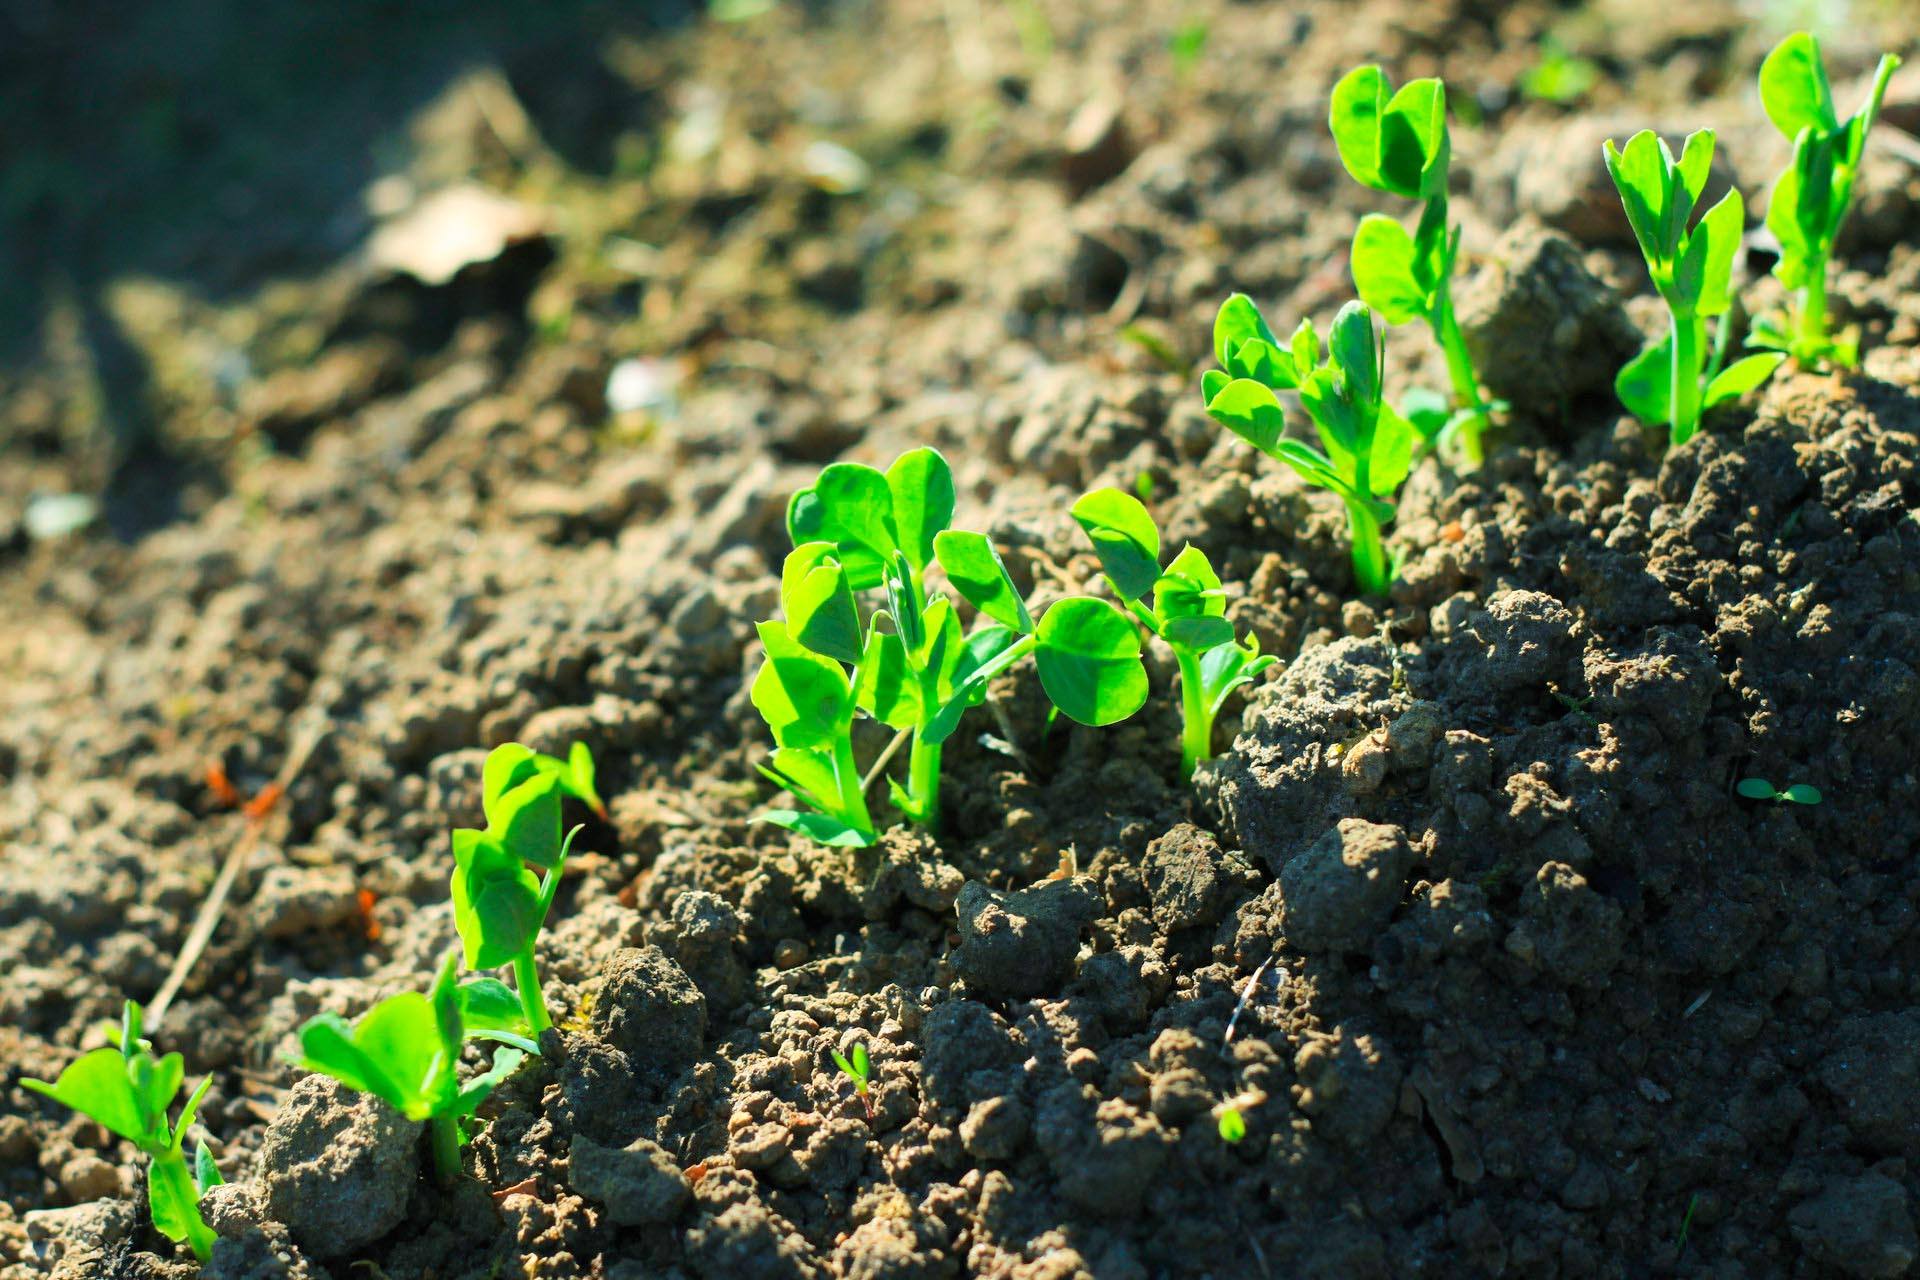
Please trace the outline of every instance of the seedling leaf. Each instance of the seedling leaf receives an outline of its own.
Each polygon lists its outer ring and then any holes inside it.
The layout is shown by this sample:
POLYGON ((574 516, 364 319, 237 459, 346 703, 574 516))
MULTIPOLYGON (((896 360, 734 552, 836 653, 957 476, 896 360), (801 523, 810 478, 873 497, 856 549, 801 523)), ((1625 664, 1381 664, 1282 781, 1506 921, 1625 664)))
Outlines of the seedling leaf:
POLYGON ((1070 512, 1090 538, 1115 593, 1123 600, 1134 601, 1146 596, 1160 579, 1160 537, 1149 513, 1139 500, 1117 489, 1105 488, 1085 494, 1074 505, 1070 512))
POLYGON ((1138 632, 1126 617, 1103 602, 1087 597, 1068 597, 1053 604, 1039 622, 1035 659, 1041 681, 1055 707, 1079 723, 1096 726, 1114 723, 1135 713, 1144 703, 1149 692, 1138 632))
POLYGON ((1033 632, 1034 623, 1025 603, 1012 581, 999 554, 984 535, 967 530, 945 530, 935 538, 935 553, 951 584, 970 603, 988 617, 1004 626, 1023 633, 1033 632))

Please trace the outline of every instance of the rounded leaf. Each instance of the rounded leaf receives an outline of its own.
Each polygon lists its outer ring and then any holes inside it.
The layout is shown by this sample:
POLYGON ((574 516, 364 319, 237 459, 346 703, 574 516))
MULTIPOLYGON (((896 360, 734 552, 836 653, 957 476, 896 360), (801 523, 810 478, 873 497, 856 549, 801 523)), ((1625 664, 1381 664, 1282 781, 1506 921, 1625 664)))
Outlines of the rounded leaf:
POLYGON ((834 543, 814 541, 795 548, 783 563, 780 593, 789 633, 803 648, 847 664, 858 662, 861 648, 860 624, 852 591, 834 543))
POLYGON ((1105 602, 1087 597, 1070 597, 1052 604, 1040 621, 1035 659, 1041 682, 1055 707, 1083 725, 1106 725, 1129 717, 1145 703, 1149 688, 1137 628, 1127 616, 1105 602))
POLYGON ((1214 352, 1217 363, 1224 369, 1230 369, 1233 356, 1249 340, 1258 339, 1275 344, 1276 339, 1256 306, 1246 294, 1235 292, 1222 303, 1216 315, 1213 331, 1214 352))
POLYGON ((937 450, 923 447, 902 454, 885 474, 891 494, 892 512, 898 546, 917 573, 924 570, 934 557, 934 538, 951 523, 956 503, 955 485, 949 464, 937 450))
POLYGON ((954 589, 984 615, 1005 626, 1024 633, 1033 631, 1033 621, 999 554, 984 535, 969 530, 945 530, 934 539, 936 556, 954 589))
POLYGON ((872 467, 853 463, 834 463, 823 470, 813 485, 794 494, 789 504, 787 519, 789 533, 796 546, 822 541, 835 544, 853 590, 862 590, 881 584, 887 562, 899 546, 894 518, 892 489, 887 476, 872 467))
POLYGON ((809 651, 793 641, 782 622, 763 622, 757 628, 767 656, 750 689, 751 700, 768 724, 779 746, 820 747, 831 745, 850 722, 853 706, 852 690, 843 667, 832 660, 809 651))
POLYGON ((1363 302, 1380 312, 1388 323, 1397 325, 1425 315, 1430 302, 1427 292, 1415 277, 1416 246, 1413 238, 1395 219, 1372 213, 1362 219, 1352 242, 1350 264, 1356 288, 1363 302))
POLYGON ((1817 38, 1808 32, 1796 32, 1783 39, 1766 57, 1759 72, 1760 97, 1767 115, 1784 136, 1791 140, 1808 127, 1820 133, 1832 133, 1839 125, 1817 38))
POLYGON ((1148 511, 1138 499, 1115 488, 1101 488, 1079 498, 1070 511, 1092 542, 1109 580, 1122 600, 1132 601, 1144 598, 1160 579, 1160 536, 1148 511))

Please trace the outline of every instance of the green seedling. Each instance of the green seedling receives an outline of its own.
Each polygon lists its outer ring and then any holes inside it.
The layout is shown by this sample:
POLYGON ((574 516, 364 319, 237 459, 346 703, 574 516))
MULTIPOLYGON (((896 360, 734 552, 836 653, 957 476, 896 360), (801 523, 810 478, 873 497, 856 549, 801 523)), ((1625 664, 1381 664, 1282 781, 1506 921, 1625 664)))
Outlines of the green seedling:
POLYGON ((1760 95, 1768 117, 1794 145, 1792 162, 1775 183, 1765 222, 1780 245, 1781 255, 1772 272, 1786 288, 1800 292, 1797 318, 1769 317, 1754 325, 1748 344, 1789 353, 1802 365, 1824 360, 1848 368, 1859 362, 1856 335, 1830 335, 1827 312, 1827 274, 1836 239, 1849 209, 1866 138, 1876 118, 1890 78, 1901 62, 1892 54, 1882 56, 1866 100, 1857 113, 1843 122, 1838 117, 1817 38, 1803 31, 1786 37, 1764 60, 1759 76, 1760 95))
POLYGON ((870 1094, 871 1063, 865 1043, 855 1043, 849 1056, 843 1055, 836 1049, 830 1051, 833 1061, 840 1072, 852 1082, 869 1119, 873 1118, 870 1094))
POLYGON ((1042 686, 1056 710, 1085 725, 1106 725, 1129 717, 1144 703, 1148 689, 1138 634, 1126 615, 1104 600, 1073 596, 1055 602, 1036 623, 987 537, 949 527, 956 496, 949 464, 931 448, 906 452, 885 472, 861 464, 833 463, 789 504, 788 525, 795 547, 782 568, 783 619, 758 624, 766 658, 749 691, 777 746, 763 773, 807 806, 768 812, 764 819, 827 844, 862 847, 878 838, 854 756, 852 733, 857 716, 869 716, 911 738, 907 783, 888 780, 893 802, 909 820, 929 828, 938 826, 941 750, 969 708, 982 704, 991 678, 1032 654, 1042 686), (972 633, 964 635, 954 601, 927 586, 926 571, 937 563, 951 586, 982 615, 972 633), (861 617, 860 592, 883 592, 884 603, 861 617))
POLYGON ((1531 99, 1569 106, 1585 97, 1599 81, 1601 68, 1592 60, 1572 54, 1558 38, 1549 35, 1542 40, 1538 59, 1522 78, 1520 87, 1523 94, 1531 99))
POLYGON ((1466 463, 1476 466, 1484 456, 1484 436, 1493 406, 1484 397, 1450 297, 1462 232, 1448 221, 1448 175, 1451 154, 1444 83, 1437 78, 1414 80, 1393 93, 1380 67, 1364 64, 1345 75, 1332 90, 1329 124, 1343 164, 1353 179, 1377 191, 1423 201, 1422 215, 1412 235, 1394 218, 1373 213, 1362 218, 1351 245, 1351 269, 1360 298, 1389 324, 1399 325, 1420 317, 1427 322, 1446 359, 1454 401, 1453 412, 1423 410, 1412 416, 1424 437, 1440 445, 1455 440, 1466 463))
POLYGON ((534 774, 552 777, 557 781, 562 792, 585 804, 604 822, 608 817, 608 809, 595 788, 596 767, 591 752, 584 742, 574 742, 566 760, 534 752, 518 744, 507 744, 502 750, 511 749, 514 761, 513 776, 516 780, 534 774))
POLYGON ((1722 368, 1729 326, 1724 318, 1709 352, 1705 322, 1712 317, 1731 317, 1733 264, 1744 232, 1744 204, 1738 189, 1730 190, 1689 229, 1690 217, 1706 186, 1714 147, 1714 134, 1708 129, 1689 135, 1677 162, 1663 139, 1644 129, 1618 149, 1610 138, 1604 145, 1605 160, 1655 285, 1670 310, 1671 330, 1620 369, 1615 392, 1629 411, 1648 425, 1668 425, 1672 445, 1684 444, 1696 431, 1703 411, 1760 386, 1785 357, 1778 354, 1753 355, 1722 368))
POLYGON ((465 1128, 490 1092, 518 1067, 528 1053, 537 1053, 518 996, 495 978, 456 979, 457 951, 448 951, 429 994, 407 992, 384 999, 353 1024, 332 1013, 319 1014, 300 1029, 300 1051, 294 1062, 304 1069, 329 1076, 349 1088, 377 1096, 411 1120, 428 1123, 436 1174, 443 1183, 458 1177, 465 1128), (470 1040, 497 1042, 489 1069, 462 1086, 457 1071, 463 1046, 470 1040))
POLYGON ((1409 470, 1415 428, 1383 400, 1383 346, 1367 304, 1350 302, 1336 316, 1325 353, 1311 320, 1303 320, 1283 349, 1251 300, 1237 293, 1222 305, 1214 326, 1215 354, 1222 368, 1202 374, 1202 393, 1209 415, 1256 448, 1289 466, 1309 483, 1339 493, 1348 511, 1355 579, 1363 594, 1385 594, 1393 574, 1381 531, 1396 511, 1390 499, 1409 470), (1317 429, 1324 452, 1302 442, 1283 438, 1285 417, 1278 393, 1294 390, 1317 429))
POLYGON ((142 1038, 142 1008, 130 1000, 125 1005, 116 1046, 93 1050, 67 1066, 53 1083, 35 1079, 22 1079, 23 1086, 71 1108, 132 1143, 148 1157, 149 1207, 153 1225, 166 1239, 187 1244, 202 1263, 209 1261, 215 1236, 199 1214, 200 1196, 223 1181, 206 1142, 199 1143, 191 1166, 184 1153, 184 1141, 212 1079, 207 1077, 189 1094, 176 1123, 169 1125, 168 1114, 184 1080, 184 1060, 177 1052, 155 1059, 150 1042, 142 1038))
POLYGON ((1237 1107, 1229 1106, 1223 1109, 1219 1115, 1217 1128, 1220 1138, 1230 1144, 1237 1144, 1246 1138, 1247 1128, 1243 1114, 1237 1107))
POLYGON ((1770 781, 1763 778, 1751 777, 1740 780, 1736 785, 1736 793, 1745 799, 1814 806, 1822 802, 1823 796, 1818 788, 1810 784, 1793 784, 1782 790, 1777 790, 1770 781))
POLYGON ((454 829, 451 842, 455 865, 450 887, 467 966, 480 970, 511 964, 525 1019, 535 1041, 550 1025, 535 966, 534 943, 550 911, 572 840, 580 828, 561 834, 560 795, 565 786, 562 775, 540 763, 544 758, 517 743, 508 743, 491 750, 483 768, 482 795, 486 829, 454 829))
POLYGON ((1075 503, 1071 513, 1091 539, 1116 597, 1174 653, 1181 680, 1183 723, 1181 778, 1190 778, 1197 764, 1211 755, 1214 720, 1230 692, 1256 678, 1277 660, 1261 653, 1256 637, 1239 641, 1226 617, 1223 585, 1203 551, 1189 544, 1162 570, 1160 564, 1161 540, 1150 514, 1139 500, 1117 489, 1107 488, 1088 493, 1075 503))

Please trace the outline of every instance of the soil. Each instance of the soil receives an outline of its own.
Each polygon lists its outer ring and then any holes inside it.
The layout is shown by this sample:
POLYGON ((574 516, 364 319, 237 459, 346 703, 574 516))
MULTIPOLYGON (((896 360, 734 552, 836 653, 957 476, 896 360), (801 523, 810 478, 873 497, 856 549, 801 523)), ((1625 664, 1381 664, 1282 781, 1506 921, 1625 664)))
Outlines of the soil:
MULTIPOLYGON (((187 257, 152 256, 76 301, 49 287, 40 340, 0 373, 0 708, 0 1277, 681 1277, 1902 1277, 1920 1257, 1920 780, 1920 167, 1876 141, 1834 298, 1867 354, 1851 376, 1787 371, 1676 450, 1611 402, 1610 372, 1658 318, 1597 161, 1607 131, 1712 123, 1752 210, 1786 150, 1759 112, 1750 73, 1778 33, 1733 5, 1407 3, 926 5, 888 0, 594 32, 595 75, 562 58, 464 72, 392 127, 401 160, 354 197, 390 231, 444 187, 509 197, 468 259, 430 271, 397 235, 295 274, 202 288, 187 257), (775 612, 785 497, 832 458, 883 462, 915 443, 941 447, 960 479, 962 522, 989 532, 1034 601, 1103 588, 1067 504, 1097 483, 1146 493, 1168 541, 1204 546, 1229 586, 1231 617, 1286 660, 1222 719, 1218 757, 1181 785, 1171 656, 1149 653, 1158 697, 1111 730, 1052 723, 1032 672, 1005 675, 949 748, 944 828, 827 850, 764 824, 752 622, 775 612), (1405 560, 1390 598, 1352 599, 1340 510, 1209 423, 1190 377, 1122 335, 1133 324, 1198 360, 1219 299, 1240 287, 1286 323, 1339 305, 1353 218, 1391 202, 1346 180, 1323 127, 1326 88, 1362 58, 1452 85, 1465 324, 1512 421, 1483 471, 1415 470, 1390 541, 1405 560), (591 745, 611 815, 587 823, 538 957, 559 1026, 487 1104, 463 1182, 434 1186, 417 1126, 284 1060, 300 1022, 421 986, 453 939, 446 829, 475 820, 486 749, 591 745), (153 1037, 215 1083, 200 1114, 228 1180, 202 1207, 221 1239, 204 1270, 151 1231, 131 1149, 17 1085, 58 1070, 127 999, 156 994, 223 864, 249 848, 221 924, 153 1037), (1550 31, 1601 73, 1577 107, 1528 99, 1515 88, 1550 31), (91 527, 47 537, 34 505, 61 492, 103 495, 91 527), (93 332, 104 318, 144 370, 127 400, 93 332), (1816 807, 1739 798, 1744 777, 1819 786, 1816 807), (865 1100, 831 1063, 858 1041, 874 1061, 865 1100), (1168 50, 1184 23, 1208 33, 1191 67, 1168 50), (256 820, 234 807, 275 784, 285 793, 256 820)), ((1827 52, 1845 83, 1920 34, 1897 6, 1866 6, 1827 52)), ((1391 386, 1439 385, 1440 359, 1414 328, 1390 335, 1391 386)), ((1887 116, 1920 124, 1920 82, 1901 80, 1887 116)), ((1779 302, 1756 240, 1749 305, 1779 302)))

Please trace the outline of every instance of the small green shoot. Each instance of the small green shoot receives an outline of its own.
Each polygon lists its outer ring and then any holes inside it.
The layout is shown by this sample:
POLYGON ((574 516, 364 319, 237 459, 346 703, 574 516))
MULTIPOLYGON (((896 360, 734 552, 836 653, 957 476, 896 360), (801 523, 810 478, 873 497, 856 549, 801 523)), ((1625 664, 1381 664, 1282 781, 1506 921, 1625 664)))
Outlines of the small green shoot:
POLYGON ((1088 597, 1061 598, 1035 623, 992 543, 982 534, 949 528, 956 500, 951 470, 938 452, 922 448, 901 455, 886 472, 855 463, 833 463, 789 505, 788 527, 795 545, 782 570, 781 598, 785 619, 758 624, 767 659, 751 684, 751 699, 771 729, 777 747, 763 773, 806 805, 768 812, 764 819, 830 845, 865 847, 877 837, 852 749, 855 718, 867 715, 911 738, 907 785, 889 779, 890 795, 903 816, 926 828, 938 827, 941 750, 967 710, 984 702, 989 681, 1030 654, 1053 707, 1079 723, 1100 726, 1128 718, 1144 704, 1148 689, 1138 634, 1126 616, 1108 602, 1088 597), (957 608, 946 594, 928 589, 925 572, 934 564, 982 617, 970 634, 963 634, 957 608), (862 618, 857 593, 878 590, 885 600, 862 618))
POLYGON ((1385 594, 1390 585, 1394 568, 1385 549, 1382 528, 1396 513, 1390 498, 1409 471, 1416 429, 1383 399, 1383 345, 1367 304, 1351 301, 1336 316, 1325 353, 1311 320, 1303 320, 1283 349, 1251 300, 1236 293, 1222 305, 1214 326, 1215 354, 1222 368, 1205 372, 1201 385, 1207 413, 1257 449, 1293 468, 1308 483, 1334 491, 1344 500, 1349 518, 1355 579, 1363 595, 1385 594), (1325 450, 1283 437, 1285 418, 1278 391, 1297 391, 1325 450))
POLYGON ((445 1184, 458 1176, 465 1127, 490 1092, 536 1050, 516 994, 496 979, 482 977, 456 982, 457 951, 448 951, 428 995, 408 991, 381 1001, 352 1025, 331 1012, 317 1016, 302 1026, 296 1066, 331 1077, 349 1088, 376 1095, 411 1120, 429 1123, 436 1176, 445 1184), (497 1042, 490 1069, 461 1086, 457 1071, 462 1049, 468 1039, 497 1042))
POLYGON ((1695 1192, 1690 1198, 1684 1214, 1676 1242, 1676 1259, 1683 1254, 1686 1248, 1689 1236, 1690 1228, 1697 1206, 1699 1197, 1695 1192))
POLYGON ((1705 320, 1731 313, 1733 267, 1744 232, 1744 204, 1738 189, 1732 189, 1688 230, 1689 219, 1707 184, 1715 135, 1708 129, 1689 135, 1677 162, 1664 140, 1644 129, 1618 149, 1610 138, 1604 145, 1605 160, 1656 288, 1668 305, 1672 329, 1619 370, 1615 389, 1625 408, 1648 425, 1668 425, 1672 445, 1682 445, 1694 434, 1704 411, 1761 385, 1785 357, 1778 354, 1754 355, 1721 369, 1727 335, 1725 320, 1709 353, 1705 320))
POLYGON ((1237 1144, 1244 1140, 1247 1134, 1247 1126, 1242 1112, 1236 1106, 1226 1106, 1220 1113, 1217 1126, 1219 1135, 1222 1140, 1230 1144, 1237 1144))
POLYGON ((125 1003, 117 1046, 93 1050, 67 1066, 54 1083, 24 1078, 21 1084, 88 1117, 148 1155, 149 1210, 154 1227, 169 1240, 186 1243, 202 1263, 209 1261, 215 1236, 199 1214, 198 1202, 205 1192, 222 1181, 209 1148, 201 1141, 190 1166, 184 1152, 184 1141, 212 1079, 206 1077, 189 1095, 176 1122, 170 1125, 167 1117, 184 1079, 184 1059, 177 1051, 156 1060, 150 1042, 142 1038, 142 1008, 131 1000, 125 1003))
POLYGON ((1140 350, 1163 369, 1184 381, 1190 379, 1193 373, 1192 363, 1179 353, 1168 339, 1154 328, 1140 322, 1133 322, 1123 327, 1118 334, 1121 339, 1140 350))
POLYGON ((1167 48, 1177 76, 1184 78, 1191 76, 1203 56, 1211 34, 1210 26, 1204 18, 1192 17, 1182 22, 1168 37, 1167 48))
POLYGON ((1375 190, 1424 202, 1420 220, 1411 236, 1393 217, 1371 213, 1361 220, 1351 246, 1351 269, 1360 298, 1392 326, 1418 318, 1426 320, 1445 356, 1454 399, 1453 413, 1419 414, 1415 420, 1423 436, 1440 446, 1455 441, 1467 465, 1477 465, 1484 457, 1484 436, 1494 406, 1484 398, 1450 295, 1462 232, 1448 221, 1448 176, 1451 153, 1444 82, 1431 78, 1412 81, 1393 93, 1379 66, 1363 65, 1347 73, 1332 90, 1329 123, 1343 165, 1355 180, 1375 190))
MULTIPOLYGON (((450 883, 456 922, 469 968, 484 969, 510 964, 533 1041, 551 1025, 535 969, 534 944, 550 910, 577 827, 561 837, 560 794, 567 787, 566 775, 542 763, 549 760, 515 742, 491 750, 483 768, 482 795, 486 829, 455 829, 451 835, 455 869, 450 883)), ((584 747, 575 747, 575 759, 585 756, 584 747)))
POLYGON ((1150 514, 1139 500, 1117 489, 1103 488, 1083 496, 1071 511, 1094 545, 1115 595, 1155 635, 1172 648, 1180 674, 1183 717, 1181 778, 1190 778, 1198 763, 1212 755, 1212 732, 1216 716, 1232 690, 1252 681, 1277 660, 1261 653, 1256 637, 1239 641, 1225 615, 1225 598, 1220 579, 1202 550, 1189 544, 1163 570, 1160 565, 1161 540, 1150 514))
POLYGON ((1852 118, 1839 120, 1816 36, 1802 31, 1786 37, 1764 60, 1759 75, 1760 95, 1768 117, 1794 145, 1792 161, 1775 184, 1765 221, 1782 249, 1773 272, 1784 286, 1801 294, 1797 320, 1769 316, 1754 325, 1748 344, 1789 353, 1802 366, 1825 360, 1846 368, 1858 364, 1857 335, 1829 333, 1827 309, 1827 273, 1834 245, 1849 208, 1867 136, 1875 120, 1889 82, 1901 59, 1890 54, 1881 57, 1867 99, 1852 118))
POLYGON ((1530 99, 1570 106, 1586 97, 1600 80, 1600 67, 1592 60, 1572 54, 1558 38, 1550 35, 1541 40, 1538 61, 1523 74, 1520 87, 1523 94, 1530 99))
POLYGON ((1740 780, 1736 785, 1736 793, 1746 799, 1765 802, 1788 803, 1810 806, 1820 804, 1824 798, 1821 791, 1813 785, 1804 783, 1793 784, 1782 790, 1777 790, 1769 780, 1757 777, 1748 777, 1740 780))
POLYGON ((873 1115, 870 1093, 871 1062, 864 1042, 857 1042, 852 1048, 850 1056, 841 1054, 837 1049, 831 1050, 831 1056, 838 1070, 852 1082, 866 1112, 867 1117, 870 1121, 873 1115))

